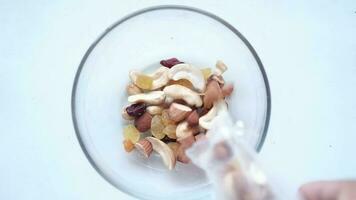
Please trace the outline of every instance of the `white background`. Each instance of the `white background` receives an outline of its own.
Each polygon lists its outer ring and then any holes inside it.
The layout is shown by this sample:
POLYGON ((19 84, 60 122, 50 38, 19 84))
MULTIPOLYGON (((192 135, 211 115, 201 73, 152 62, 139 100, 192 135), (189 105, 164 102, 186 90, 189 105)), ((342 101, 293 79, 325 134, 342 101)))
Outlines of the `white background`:
POLYGON ((70 105, 71 89, 77 67, 88 46, 112 23, 131 12, 144 7, 162 4, 182 4, 201 8, 214 13, 228 21, 244 34, 257 51, 265 67, 270 83, 272 95, 272 116, 268 136, 261 155, 266 164, 292 191, 304 182, 317 179, 356 178, 356 71, 356 1, 327 0, 313 1, 264 1, 260 0, 238 1, 187 0, 175 1, 132 0, 128 1, 76 1, 68 0, 58 1, 52 0, 22 1, 0 0, 0 7, 0 167, 0 199, 133 199, 107 183, 91 166, 80 149, 72 125, 70 105))

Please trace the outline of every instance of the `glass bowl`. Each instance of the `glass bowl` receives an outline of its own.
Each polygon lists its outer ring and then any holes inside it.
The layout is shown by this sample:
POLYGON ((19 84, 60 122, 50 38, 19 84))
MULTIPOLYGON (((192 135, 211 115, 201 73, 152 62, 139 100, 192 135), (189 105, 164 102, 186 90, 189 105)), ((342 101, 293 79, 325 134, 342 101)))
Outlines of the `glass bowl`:
POLYGON ((207 199, 211 194, 210 184, 203 171, 192 164, 178 164, 174 171, 167 171, 158 156, 152 156, 147 161, 134 152, 129 154, 124 151, 122 143, 123 139, 122 129, 125 123, 121 118, 121 110, 123 106, 127 105, 126 86, 129 81, 128 72, 132 69, 144 69, 148 67, 157 67, 161 59, 176 57, 180 60, 204 67, 213 67, 218 59, 223 60, 229 68, 223 77, 234 84, 235 91, 229 102, 229 110, 235 119, 243 120, 250 131, 250 142, 259 152, 265 139, 269 121, 271 105, 270 100, 270 94, 267 77, 261 62, 252 46, 240 32, 221 18, 202 10, 183 6, 158 6, 144 9, 130 14, 112 25, 92 44, 85 54, 79 66, 74 82, 72 94, 72 114, 74 126, 79 142, 88 159, 95 169, 109 182, 117 188, 133 196, 143 199, 207 199))

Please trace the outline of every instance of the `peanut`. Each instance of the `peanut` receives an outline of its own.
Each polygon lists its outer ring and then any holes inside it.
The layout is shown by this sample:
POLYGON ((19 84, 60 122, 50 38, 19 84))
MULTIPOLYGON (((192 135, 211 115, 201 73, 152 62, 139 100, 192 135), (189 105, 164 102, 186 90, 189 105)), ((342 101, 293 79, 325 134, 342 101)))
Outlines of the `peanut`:
POLYGON ((190 126, 193 126, 198 125, 199 121, 199 115, 197 111, 195 110, 191 112, 188 116, 186 120, 190 126))
POLYGON ((222 93, 224 97, 227 97, 231 95, 234 89, 234 85, 232 84, 226 84, 228 85, 224 85, 222 88, 222 93))
POLYGON ((214 102, 218 100, 223 98, 223 95, 220 87, 217 81, 213 80, 208 83, 204 98, 203 99, 204 104, 204 108, 209 109, 212 107, 214 102))

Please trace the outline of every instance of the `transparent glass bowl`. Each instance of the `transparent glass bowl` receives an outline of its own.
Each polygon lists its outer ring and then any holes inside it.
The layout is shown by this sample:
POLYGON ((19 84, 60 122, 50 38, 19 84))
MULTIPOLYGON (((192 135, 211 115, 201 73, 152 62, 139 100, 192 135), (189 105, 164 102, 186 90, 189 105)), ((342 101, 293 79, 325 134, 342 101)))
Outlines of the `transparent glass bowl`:
POLYGON ((222 19, 208 12, 193 8, 181 6, 159 6, 141 10, 131 14, 120 20, 107 29, 89 48, 81 62, 75 78, 72 94, 72 114, 75 130, 82 149, 93 166, 106 180, 119 189, 140 199, 207 199, 211 193, 210 185, 203 171, 191 164, 187 165, 179 164, 173 172, 165 169, 159 156, 155 155, 146 160, 134 152, 129 154, 124 151, 122 143, 123 139, 122 130, 125 123, 121 118, 121 108, 127 104, 126 86, 129 81, 128 72, 132 69, 144 69, 148 67, 158 67, 161 59, 176 57, 183 61, 204 67, 213 67, 218 59, 223 60, 229 68, 223 77, 235 85, 235 91, 229 102, 229 110, 235 119, 243 120, 250 131, 250 143, 259 151, 262 147, 268 126, 270 114, 270 93, 267 78, 261 62, 253 48, 246 38, 232 26, 222 19))

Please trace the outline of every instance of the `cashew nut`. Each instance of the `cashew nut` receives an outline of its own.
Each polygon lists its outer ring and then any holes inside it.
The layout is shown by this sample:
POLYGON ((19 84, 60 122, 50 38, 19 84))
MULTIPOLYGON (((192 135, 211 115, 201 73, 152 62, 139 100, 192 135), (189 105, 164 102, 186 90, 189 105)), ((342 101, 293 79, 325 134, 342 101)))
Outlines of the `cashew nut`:
POLYGON ((146 138, 151 144, 153 148, 153 150, 157 152, 161 156, 164 163, 168 168, 170 170, 172 170, 175 166, 176 162, 176 158, 174 153, 170 147, 166 144, 158 139, 153 137, 146 137, 146 138))
POLYGON ((166 67, 160 67, 153 73, 149 75, 153 78, 153 84, 152 89, 156 89, 160 88, 164 86, 169 82, 168 73, 169 69, 166 67))
POLYGON ((183 121, 177 125, 176 132, 177 139, 180 140, 186 138, 190 136, 193 136, 194 134, 199 132, 199 127, 190 127, 187 121, 183 121))
MULTIPOLYGON (((154 73, 147 75, 150 76, 153 80, 151 90, 154 90, 160 88, 164 86, 168 83, 169 80, 168 75, 168 71, 169 69, 165 67, 159 67, 154 73)), ((145 75, 144 73, 134 70, 132 71, 130 71, 130 78, 133 83, 136 83, 137 77, 140 75, 145 75)))
POLYGON ((180 123, 177 126, 176 130, 176 134, 177 138, 184 138, 189 136, 193 134, 192 133, 189 129, 189 125, 188 122, 184 121, 180 123))
POLYGON ((126 91, 127 89, 127 94, 129 95, 133 95, 142 93, 141 89, 139 88, 134 84, 131 83, 127 86, 126 91))
POLYGON ((165 95, 163 91, 153 91, 151 92, 138 94, 129 96, 128 98, 128 102, 133 103, 144 102, 148 104, 152 104, 154 105, 161 104, 163 101, 164 103, 165 95))
POLYGON ((180 85, 176 84, 165 87, 163 90, 164 94, 169 98, 177 99, 181 99, 191 106, 195 106, 198 107, 202 106, 202 100, 199 94, 190 89, 180 85))
POLYGON ((219 115, 219 113, 223 111, 227 111, 227 106, 224 100, 220 100, 216 102, 215 102, 213 106, 210 111, 199 119, 199 125, 204 128, 206 129, 210 129, 211 127, 211 123, 214 118, 218 115, 219 115))
POLYGON ((223 74, 227 69, 227 66, 222 62, 224 61, 218 60, 216 64, 216 68, 214 72, 215 75, 219 76, 223 74))
POLYGON ((204 92, 206 83, 205 84, 205 79, 203 73, 197 68, 189 64, 184 64, 186 63, 182 64, 178 64, 174 66, 169 70, 168 74, 168 78, 172 79, 176 81, 181 79, 185 79, 191 82, 194 88, 199 92, 204 92))
POLYGON ((146 109, 149 114, 154 115, 158 115, 162 113, 163 109, 161 106, 148 106, 146 109))
POLYGON ((175 99, 169 96, 166 96, 164 103, 169 106, 172 102, 173 103, 174 100, 175 99))

